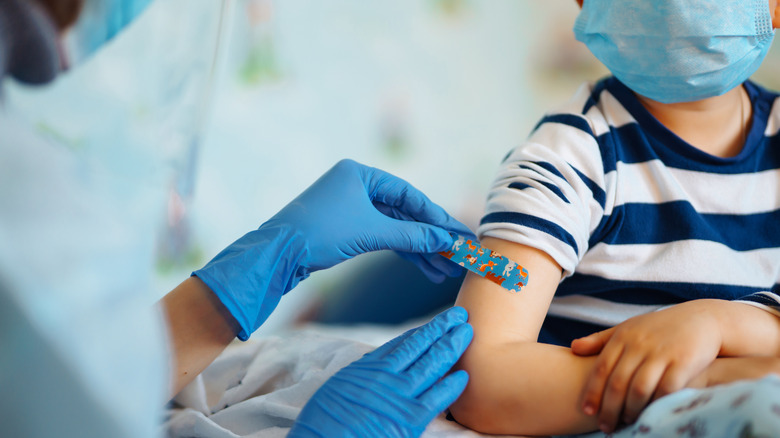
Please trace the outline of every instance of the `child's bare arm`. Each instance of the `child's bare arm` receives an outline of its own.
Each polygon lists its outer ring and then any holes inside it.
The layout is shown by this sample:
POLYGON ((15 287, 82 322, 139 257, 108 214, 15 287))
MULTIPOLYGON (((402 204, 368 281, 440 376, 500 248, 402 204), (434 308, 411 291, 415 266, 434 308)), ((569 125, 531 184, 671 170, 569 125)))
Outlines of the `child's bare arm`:
MULTIPOLYGON (((560 279, 561 268, 542 251, 497 239, 485 238, 483 244, 522 264, 529 272, 529 284, 519 293, 513 294, 482 278, 470 274, 464 283, 456 303, 468 309, 475 334, 473 343, 460 362, 461 368, 468 370, 471 377, 469 385, 461 398, 451 409, 454 417, 463 424, 481 432, 511 434, 559 434, 583 432, 597 429, 600 424, 598 417, 583 415, 581 397, 587 382, 595 372, 597 356, 577 358, 569 349, 536 343, 538 333, 560 279)), ((724 355, 755 355, 759 348, 765 354, 777 354, 780 343, 777 336, 766 337, 768 333, 780 334, 780 324, 775 316, 746 304, 720 301, 712 304, 742 312, 755 312, 749 324, 737 323, 732 319, 737 313, 727 313, 728 317, 720 321, 730 328, 720 340, 722 347, 717 353, 724 355), (775 323, 778 330, 765 331, 775 323)), ((737 368, 729 362, 711 362, 712 366, 694 380, 682 382, 682 386, 711 386, 705 382, 725 381, 737 368)), ((776 361, 763 361, 747 369, 761 371, 777 365, 776 361)), ((697 305, 708 305, 706 299, 697 305)), ((734 379, 745 378, 736 373, 734 379)))
POLYGON ((682 303, 666 309, 632 318, 617 326, 572 342, 573 353, 584 355, 599 355, 583 392, 583 401, 586 411, 599 412, 599 421, 605 431, 612 431, 620 420, 631 424, 650 401, 683 388, 696 376, 712 364, 717 356, 780 356, 780 318, 764 310, 744 303, 710 299, 703 299, 682 303))
POLYGON ((525 267, 529 273, 529 283, 518 293, 512 293, 481 277, 469 274, 462 287, 456 303, 468 310, 474 331, 474 340, 460 362, 460 367, 469 371, 470 379, 467 389, 451 410, 456 420, 473 429, 488 433, 536 435, 574 433, 590 431, 597 428, 596 418, 583 415, 579 407, 579 396, 595 358, 576 357, 566 348, 536 343, 538 333, 561 277, 561 269, 549 256, 538 250, 497 239, 487 238, 482 241, 485 246, 497 251, 525 267))
POLYGON ((686 387, 697 388, 702 388, 731 383, 740 380, 752 380, 761 378, 771 374, 775 374, 780 376, 780 357, 756 356, 748 357, 731 357, 719 358, 712 362, 708 368, 689 383, 686 387))

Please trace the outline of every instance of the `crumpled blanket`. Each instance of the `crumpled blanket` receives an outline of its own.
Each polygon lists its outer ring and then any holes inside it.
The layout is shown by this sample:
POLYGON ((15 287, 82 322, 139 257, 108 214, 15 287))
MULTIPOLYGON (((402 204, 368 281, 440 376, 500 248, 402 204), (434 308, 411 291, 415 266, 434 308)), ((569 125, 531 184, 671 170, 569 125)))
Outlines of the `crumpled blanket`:
MULTIPOLYGON (((307 400, 333 374, 375 347, 355 340, 346 339, 321 330, 309 329, 240 344, 233 344, 191 384, 187 387, 170 403, 163 426, 169 438, 265 438, 284 437, 307 400)), ((442 413, 429 425, 423 436, 428 438, 447 437, 486 437, 446 419, 442 413)))
MULTIPOLYGON (((171 402, 163 428, 169 438, 272 438, 285 436, 305 403, 320 386, 337 371, 398 334, 418 324, 405 327, 382 328, 376 326, 356 327, 341 329, 312 328, 274 337, 232 345, 203 373, 171 402)), ((687 389, 658 400, 646 409, 636 423, 611 435, 600 433, 577 435, 582 438, 642 436, 664 438, 671 436, 695 437, 724 436, 777 436, 780 424, 780 376, 771 375, 762 379, 745 381, 699 390, 687 389)), ((480 434, 447 420, 442 413, 433 421, 423 434, 423 438, 455 437, 469 438, 495 436, 480 434)))

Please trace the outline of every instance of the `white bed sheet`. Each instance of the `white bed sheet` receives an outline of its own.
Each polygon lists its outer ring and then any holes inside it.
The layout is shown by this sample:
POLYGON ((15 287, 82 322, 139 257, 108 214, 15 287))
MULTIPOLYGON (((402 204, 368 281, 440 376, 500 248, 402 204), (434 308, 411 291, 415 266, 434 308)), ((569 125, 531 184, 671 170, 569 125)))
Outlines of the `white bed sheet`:
MULTIPOLYGON (((174 438, 234 438, 238 437, 265 438, 284 437, 303 406, 315 391, 334 373, 369 351, 415 324, 403 327, 366 326, 343 328, 312 326, 277 336, 232 345, 200 376, 179 394, 169 408, 163 427, 167 436, 174 438)), ((442 413, 429 425, 423 436, 428 438, 449 437, 487 437, 447 420, 442 413)))

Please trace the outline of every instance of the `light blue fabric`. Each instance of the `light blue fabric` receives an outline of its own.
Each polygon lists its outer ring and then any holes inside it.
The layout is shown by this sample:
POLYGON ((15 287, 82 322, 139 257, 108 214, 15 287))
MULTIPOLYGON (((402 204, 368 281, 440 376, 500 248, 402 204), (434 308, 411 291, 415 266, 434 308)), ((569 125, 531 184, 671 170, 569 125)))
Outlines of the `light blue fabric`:
POLYGON ((327 437, 419 437, 433 418, 455 401, 465 388, 468 378, 466 371, 460 370, 440 380, 458 360, 472 340, 473 330, 467 322, 467 312, 462 307, 454 307, 439 314, 430 322, 398 337, 337 372, 309 400, 299 415, 288 436, 292 438, 327 437))
POLYGON ((129 182, 113 171, 111 164, 98 160, 86 150, 73 151, 34 132, 24 120, 0 110, 0 288, 0 437, 115 437, 119 438, 156 437, 168 381, 166 334, 162 317, 152 306, 157 296, 152 293, 150 271, 153 261, 157 214, 163 210, 165 191, 140 178, 129 182))
POLYGON ((780 431, 780 376, 771 374, 761 379, 740 381, 729 384, 702 389, 686 389, 662 398, 649 405, 634 424, 607 435, 601 432, 577 436, 581 438, 601 438, 606 436, 613 438, 725 437, 776 437, 780 431))
POLYGON ((653 100, 665 103, 692 101, 723 94, 748 79, 759 67, 770 47, 774 34, 768 2, 764 0, 622 0, 618 2, 607 0, 586 0, 574 26, 575 36, 622 82, 634 91, 653 100))
POLYGON ((79 64, 96 52, 102 46, 112 39, 141 14, 153 0, 87 0, 76 24, 69 32, 65 40, 67 68, 72 68, 79 64))
POLYGON ((443 280, 445 275, 458 276, 463 269, 435 253, 449 247, 453 241, 448 230, 472 237, 472 232, 404 180, 377 169, 362 165, 350 160, 342 160, 278 213, 256 230, 246 234, 220 253, 203 268, 194 272, 215 293, 241 326, 238 337, 244 341, 264 322, 277 305, 282 296, 313 272, 328 268, 363 253, 388 249, 405 253, 431 280, 443 280))

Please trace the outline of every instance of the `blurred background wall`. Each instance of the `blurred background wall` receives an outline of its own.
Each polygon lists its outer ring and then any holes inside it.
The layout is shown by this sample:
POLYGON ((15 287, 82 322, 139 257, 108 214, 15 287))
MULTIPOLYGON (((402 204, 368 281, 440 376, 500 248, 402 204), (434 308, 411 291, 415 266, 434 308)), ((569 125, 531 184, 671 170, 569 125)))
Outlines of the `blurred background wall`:
MULTIPOLYGON (((301 0, 158 0, 129 28, 79 70, 64 75, 54 86, 41 90, 8 84, 7 106, 22 115, 36 130, 85 158, 115 161, 118 172, 162 187, 159 216, 156 282, 160 297, 238 236, 260 225, 337 161, 347 157, 401 175, 474 229, 480 217, 485 195, 501 157, 524 139, 544 111, 570 97, 583 81, 598 79, 607 72, 571 34, 578 8, 574 0, 330 0, 324 3, 301 0)), ((286 297, 261 334, 285 327, 324 290, 362 266, 360 258, 328 272, 317 273, 286 297)), ((770 88, 780 89, 780 50, 775 46, 756 78, 770 88)))

